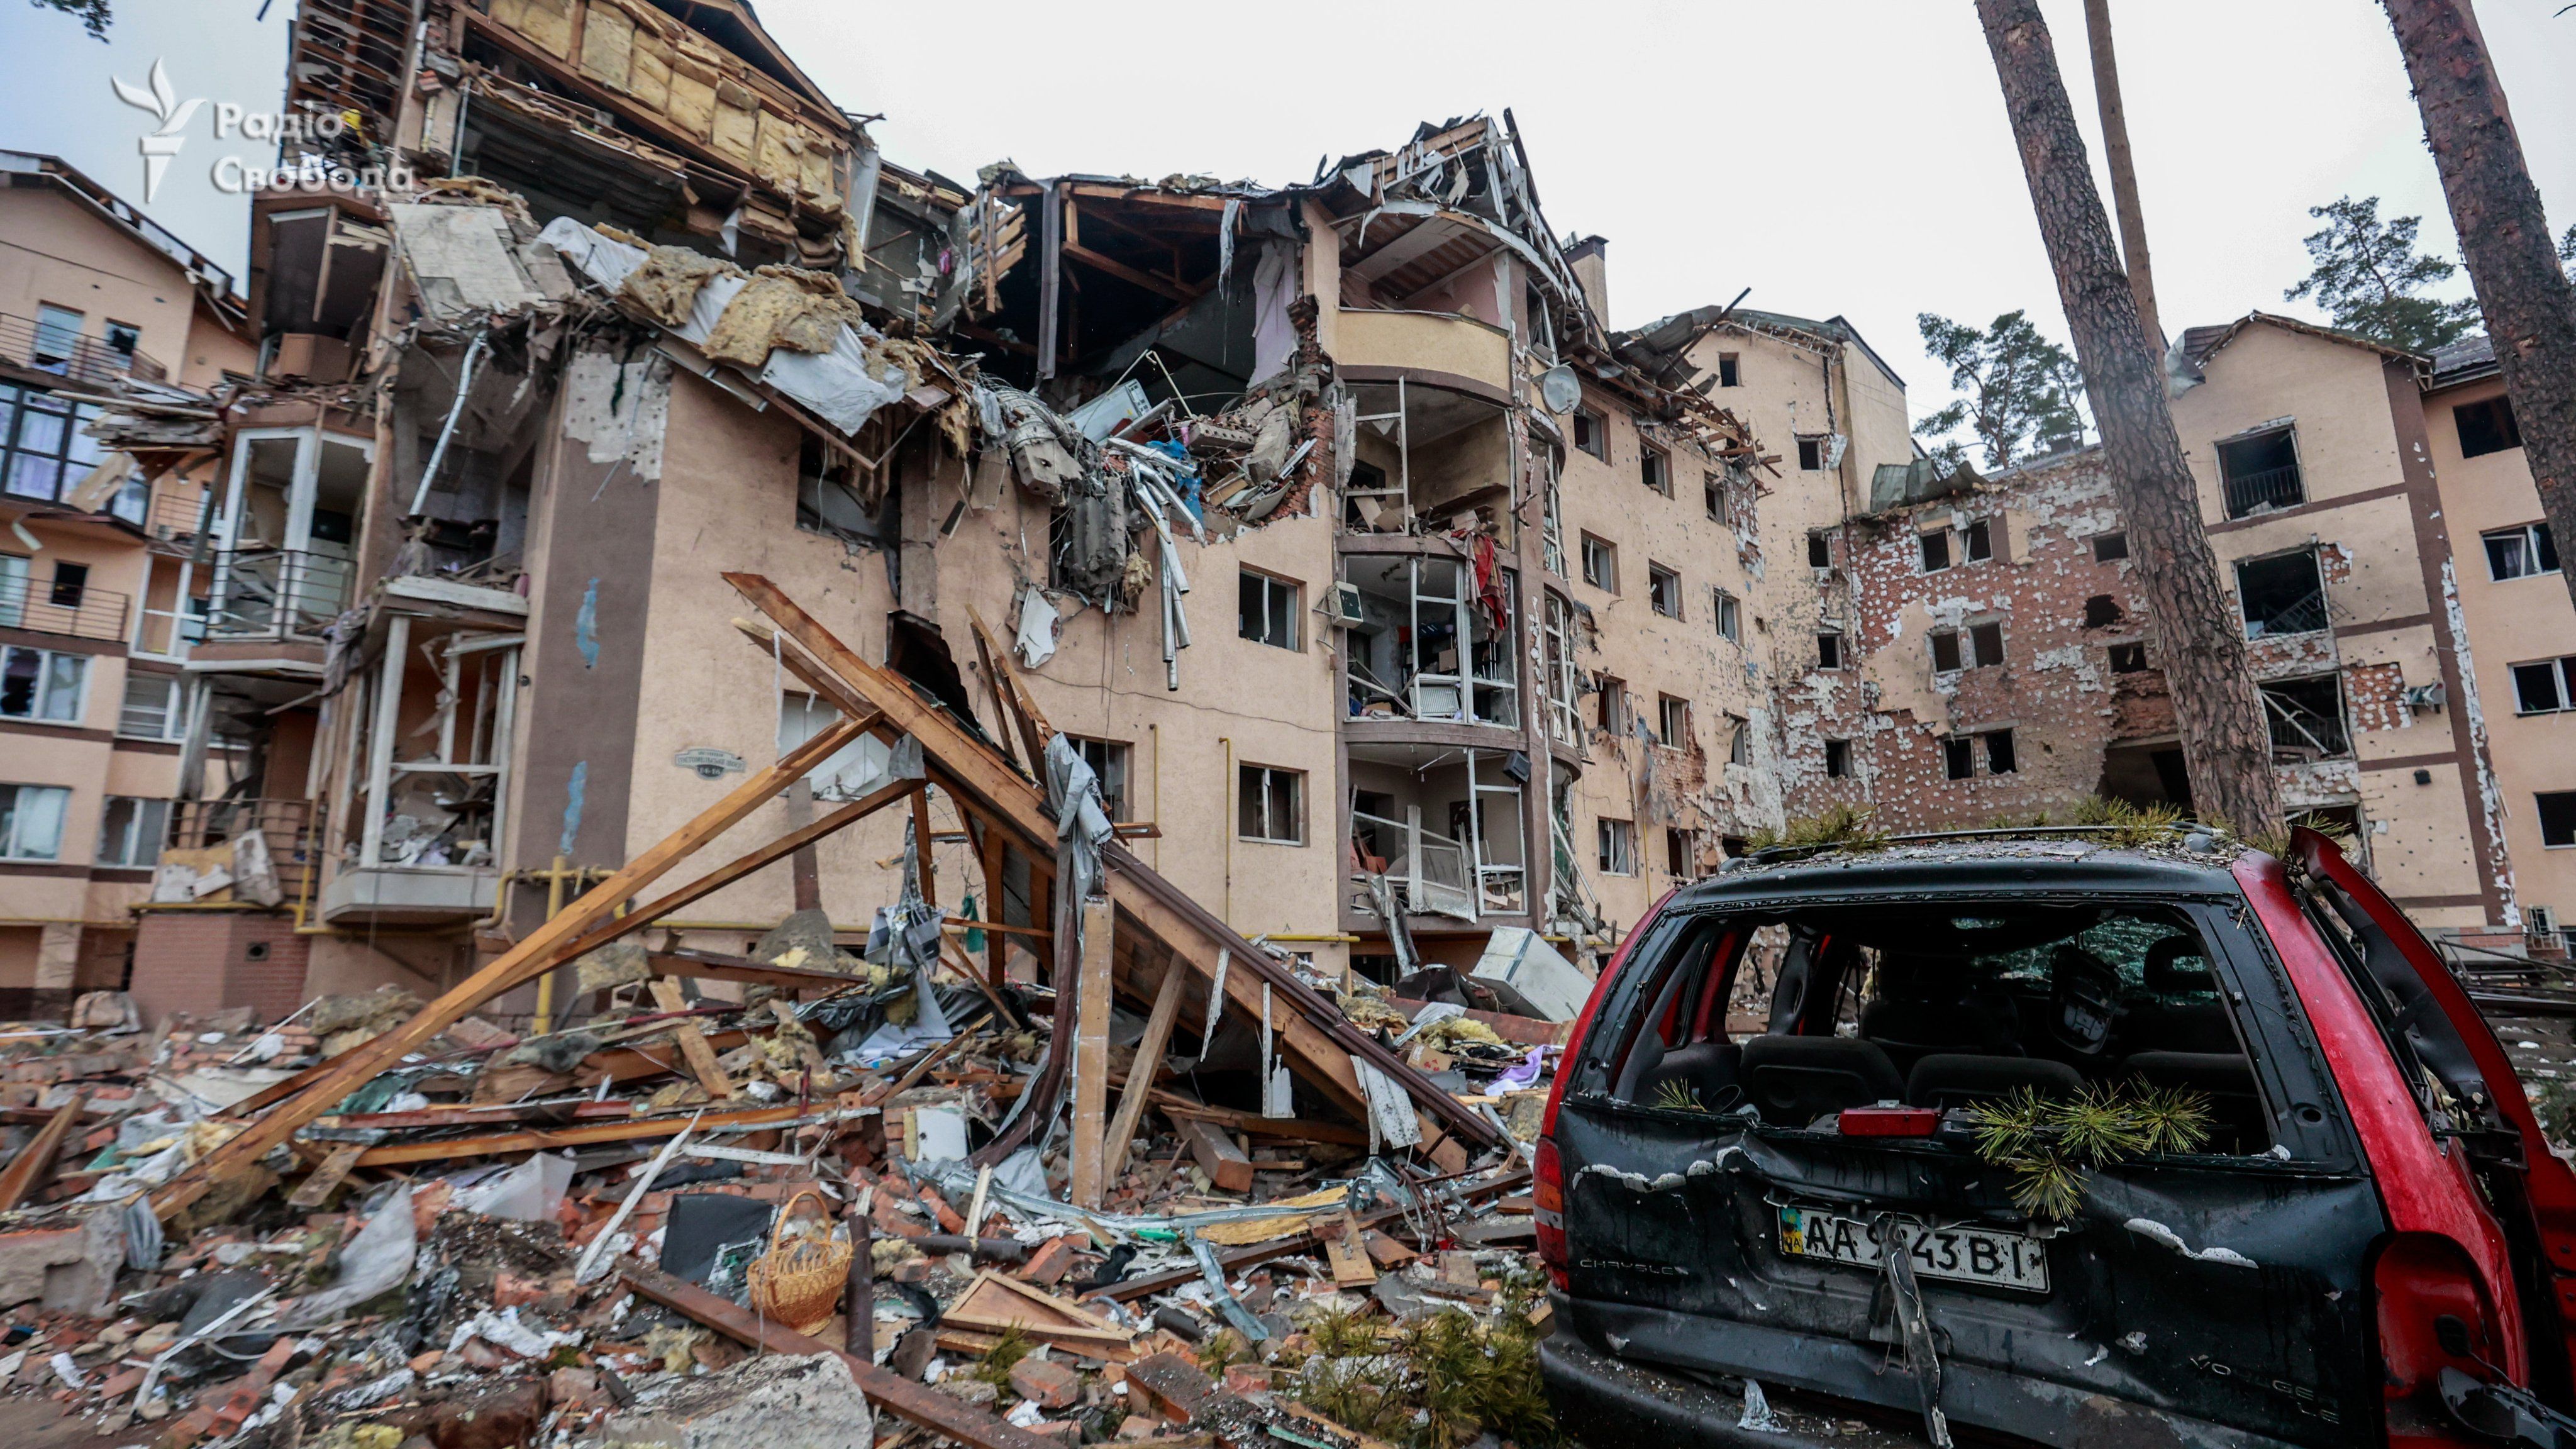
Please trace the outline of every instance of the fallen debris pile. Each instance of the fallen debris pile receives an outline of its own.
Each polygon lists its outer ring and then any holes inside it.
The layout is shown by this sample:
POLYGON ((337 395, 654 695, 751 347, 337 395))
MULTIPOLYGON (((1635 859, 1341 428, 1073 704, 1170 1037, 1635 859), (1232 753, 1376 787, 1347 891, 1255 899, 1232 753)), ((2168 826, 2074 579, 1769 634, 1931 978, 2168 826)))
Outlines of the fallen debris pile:
POLYGON ((1435 1002, 1329 978, 1225 928, 1114 843, 1074 757, 999 674, 1000 728, 1045 763, 1043 791, 982 729, 855 657, 759 579, 734 580, 776 627, 760 643, 847 714, 432 1004, 395 992, 317 1000, 271 1024, 244 1010, 141 1027, 128 1000, 84 998, 68 1026, 0 1027, 0 1389, 48 1394, 98 1430, 162 1448, 502 1449, 543 1443, 868 1445, 952 1440, 980 1446, 1094 1442, 1464 1445, 1485 1434, 1550 1438, 1533 1359, 1545 1312, 1525 1250, 1535 1238, 1525 1159, 1562 1026, 1468 1007, 1457 973, 1402 982, 1435 1002), (936 790, 1055 889, 1035 971, 971 959, 917 855, 852 952, 823 912, 799 912, 746 958, 644 945, 652 921, 846 823, 936 790), (654 896, 654 879, 864 730, 894 746, 879 790, 682 888, 654 896), (584 1012, 545 1031, 516 1032, 477 1014, 512 988, 576 966, 584 1012))

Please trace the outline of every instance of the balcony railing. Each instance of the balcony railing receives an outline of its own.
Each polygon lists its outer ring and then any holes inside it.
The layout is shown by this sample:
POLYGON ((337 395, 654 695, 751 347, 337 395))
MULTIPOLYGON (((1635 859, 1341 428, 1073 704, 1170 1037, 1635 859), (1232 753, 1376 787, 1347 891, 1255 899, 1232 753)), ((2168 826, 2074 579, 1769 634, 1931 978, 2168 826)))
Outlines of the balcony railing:
POLYGON ((1406 823, 1353 811, 1354 831, 1374 840, 1377 853, 1388 861, 1386 877, 1401 888, 1405 909, 1417 913, 1445 915, 1472 922, 1478 918, 1469 847, 1463 842, 1420 827, 1418 817, 1406 823))
POLYGON ((2300 468, 2295 464, 2247 474, 2231 474, 2225 480, 2225 497, 2229 518, 2242 518, 2262 508, 2290 507, 2305 501, 2300 468))
POLYGON ((161 363, 137 351, 122 350, 105 342, 20 316, 0 313, 0 360, 82 383, 105 384, 127 374, 150 381, 165 381, 168 373, 161 363))
POLYGON ((126 594, 83 584, 35 580, 25 576, 0 574, 0 628, 22 629, 34 632, 113 642, 124 640, 130 600, 126 594))
POLYGON ((147 517, 138 521, 154 538, 164 541, 187 541, 196 537, 205 523, 205 492, 197 487, 166 487, 154 488, 147 517))
POLYGON ((318 638, 349 602, 354 566, 349 559, 301 551, 273 549, 223 551, 218 557, 210 638, 244 639, 318 638))
POLYGON ((247 800, 195 800, 175 802, 169 845, 173 849, 197 849, 218 845, 253 830, 263 836, 285 902, 310 899, 317 859, 314 847, 318 811, 312 802, 292 799, 251 799, 247 800))

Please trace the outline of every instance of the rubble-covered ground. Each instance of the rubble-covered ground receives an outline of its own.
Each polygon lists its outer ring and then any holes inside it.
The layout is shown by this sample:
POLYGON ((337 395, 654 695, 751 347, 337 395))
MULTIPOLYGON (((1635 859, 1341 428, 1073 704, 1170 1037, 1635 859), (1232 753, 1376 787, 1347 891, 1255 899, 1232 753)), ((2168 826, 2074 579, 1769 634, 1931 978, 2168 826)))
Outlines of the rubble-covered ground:
MULTIPOLYGON (((1162 1075, 1096 1212, 1070 1206, 1061 1140, 980 1169, 964 1160, 1003 1124, 1043 1059, 1054 1005, 1043 988, 891 973, 842 951, 839 983, 798 991, 635 980, 631 961, 588 962, 588 1019, 537 1038, 468 1015, 239 1175, 174 1208, 167 1194, 303 1070, 409 1020, 420 1004, 400 992, 317 1001, 285 1023, 255 1023, 246 1010, 143 1027, 112 992, 82 999, 72 1025, 0 1025, 0 1404, 27 1444, 209 1449, 507 1449, 514 1445, 739 1443, 748 1425, 783 1446, 1087 1443, 1493 1446, 1560 1441, 1537 1383, 1536 1342, 1547 1327, 1525 1161, 1554 1061, 1549 1022, 1444 1008, 1365 989, 1337 996, 1345 1014, 1461 1100, 1491 1110, 1517 1145, 1442 1175, 1354 1127, 1222 1106, 1191 1070, 1162 1075)), ((815 959, 782 931, 772 974, 815 959)), ((1124 1044, 1111 1048, 1113 1088, 1138 1065, 1124 1044)))

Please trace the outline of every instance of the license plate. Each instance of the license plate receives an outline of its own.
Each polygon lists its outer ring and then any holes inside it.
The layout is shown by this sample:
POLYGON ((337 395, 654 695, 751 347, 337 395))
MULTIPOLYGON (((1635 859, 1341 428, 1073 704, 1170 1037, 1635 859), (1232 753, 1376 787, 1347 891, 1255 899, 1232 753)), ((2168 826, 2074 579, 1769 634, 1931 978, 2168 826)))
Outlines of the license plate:
MULTIPOLYGON (((1891 1223, 1896 1237, 1909 1253, 1917 1277, 1976 1283, 2036 1293, 2049 1291, 2046 1245, 2026 1235, 1979 1227, 1959 1226, 1935 1227, 1907 1218, 1891 1223)), ((1779 1245, 1783 1254, 1876 1269, 1882 1262, 1883 1248, 1872 1221, 1837 1213, 1782 1204, 1780 1212, 1779 1245)))

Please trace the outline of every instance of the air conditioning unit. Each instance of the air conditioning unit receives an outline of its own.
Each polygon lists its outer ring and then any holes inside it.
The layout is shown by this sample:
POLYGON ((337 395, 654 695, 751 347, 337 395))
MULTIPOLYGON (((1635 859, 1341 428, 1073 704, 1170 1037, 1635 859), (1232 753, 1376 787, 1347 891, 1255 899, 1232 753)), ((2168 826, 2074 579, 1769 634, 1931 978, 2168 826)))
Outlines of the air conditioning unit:
POLYGON ((1333 591, 1333 618, 1336 623, 1345 626, 1356 626, 1364 622, 1361 590, 1351 582, 1336 582, 1333 591))

